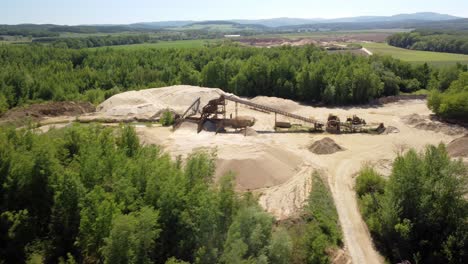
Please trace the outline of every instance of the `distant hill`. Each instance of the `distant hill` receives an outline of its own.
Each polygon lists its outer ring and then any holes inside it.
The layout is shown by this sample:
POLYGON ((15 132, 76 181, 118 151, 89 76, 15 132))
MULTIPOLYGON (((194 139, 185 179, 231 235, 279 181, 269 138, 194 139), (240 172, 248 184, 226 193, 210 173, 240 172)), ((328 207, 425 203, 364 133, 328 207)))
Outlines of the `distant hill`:
POLYGON ((258 20, 229 20, 240 24, 256 24, 265 26, 270 27, 291 26, 298 25, 314 23, 319 23, 323 21, 325 21, 325 19, 317 18, 310 19, 298 18, 283 18, 262 19, 258 20))
POLYGON ((463 19, 447 20, 438 21, 412 20, 382 21, 344 22, 315 23, 311 24, 288 26, 284 26, 275 28, 276 31, 282 31, 286 32, 293 31, 326 31, 349 30, 361 30, 384 29, 413 29, 418 28, 431 29, 450 30, 465 31, 468 27, 468 19, 464 18, 463 19))
POLYGON ((390 29, 401 28, 406 29, 423 28, 464 31, 468 28, 468 19, 443 14, 426 12, 425 13, 401 14, 390 16, 365 16, 344 18, 330 19, 313 18, 309 19, 295 18, 280 18, 253 20, 232 20, 210 21, 177 21, 145 22, 126 25, 84 25, 74 26, 43 24, 43 25, 30 24, 10 25, 0 25, 0 35, 13 36, 31 36, 36 38, 43 37, 56 37, 63 33, 69 32, 74 33, 87 33, 85 34, 100 33, 138 32, 173 31, 200 31, 207 32, 211 34, 242 34, 240 35, 259 33, 276 33, 306 31, 360 30, 379 29, 390 29))
POLYGON ((335 23, 352 22, 356 23, 367 22, 390 22, 413 21, 441 21, 459 19, 461 18, 459 17, 431 12, 419 12, 421 13, 405 14, 399 14, 391 16, 363 16, 343 18, 333 19, 328 19, 321 22, 326 23, 335 23))
POLYGON ((133 28, 138 28, 153 29, 168 28, 177 27, 181 27, 189 25, 198 22, 196 21, 186 20, 184 21, 171 21, 151 22, 146 22, 130 24, 129 26, 133 28))
MULTIPOLYGON (((308 24, 333 23, 358 23, 381 22, 421 21, 441 21, 459 19, 461 18, 450 15, 431 12, 419 12, 421 13, 405 14, 399 14, 391 16, 364 16, 332 19, 314 18, 307 19, 303 18, 289 18, 285 17, 281 18, 263 19, 252 20, 244 19, 238 19, 218 21, 214 24, 220 24, 228 22, 246 25, 259 25, 269 27, 282 27, 304 25, 308 24)), ((213 21, 164 21, 162 22, 149 22, 133 24, 130 26, 135 27, 151 28, 184 27, 193 24, 208 23, 213 24, 213 21)))

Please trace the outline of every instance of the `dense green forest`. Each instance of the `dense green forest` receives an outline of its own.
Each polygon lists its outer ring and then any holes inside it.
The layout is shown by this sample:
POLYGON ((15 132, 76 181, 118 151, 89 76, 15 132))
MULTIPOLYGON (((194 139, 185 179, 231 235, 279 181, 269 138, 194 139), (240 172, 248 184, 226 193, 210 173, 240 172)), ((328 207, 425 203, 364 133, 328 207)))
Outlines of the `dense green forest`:
POLYGON ((35 39, 31 42, 42 43, 51 43, 54 47, 65 48, 71 48, 75 49, 86 48, 101 47, 106 46, 125 45, 138 44, 147 42, 151 41, 149 35, 145 34, 134 34, 132 35, 119 35, 97 36, 87 37, 55 38, 45 38, 35 39))
POLYGON ((430 82, 431 90, 428 100, 428 106, 432 111, 443 118, 460 120, 468 123, 468 72, 466 72, 466 68, 462 70, 457 70, 453 68, 452 69, 448 68, 440 71, 438 75, 433 76, 430 82))
POLYGON ((21 24, 19 25, 0 25, 0 35, 19 36, 46 37, 58 37, 62 33, 81 33, 85 34, 100 33, 117 33, 133 31, 146 31, 141 29, 132 28, 128 26, 120 26, 116 25, 104 26, 105 25, 99 26, 67 26, 63 25, 43 24, 21 24))
POLYGON ((364 168, 356 179, 356 190, 361 211, 377 246, 386 257, 393 263, 399 263, 407 259, 412 263, 468 263, 468 230, 467 219, 468 215, 467 186, 468 174, 466 166, 460 161, 452 161, 447 153, 443 144, 437 146, 429 146, 420 154, 412 150, 398 156, 394 162, 392 173, 387 181, 371 168, 364 168))
POLYGON ((314 188, 298 224, 274 223, 274 219, 260 208, 251 193, 237 194, 234 190, 234 174, 227 174, 215 183, 213 178, 215 153, 195 152, 184 161, 179 158, 174 161, 156 146, 141 146, 133 127, 114 129, 95 125, 87 126, 76 126, 41 134, 29 129, 0 128, 0 247, 0 263, 131 263, 329 263, 329 251, 342 245, 338 219, 330 192, 318 174, 313 174, 314 188))
POLYGON ((402 91, 409 92, 427 87, 432 70, 425 64, 416 66, 388 57, 371 56, 365 57, 348 54, 330 54, 314 46, 298 47, 282 47, 267 49, 240 47, 230 44, 214 47, 183 49, 160 49, 126 50, 105 49, 91 50, 86 49, 76 50, 30 45, 21 46, 11 45, 0 46, 0 93, 4 97, 9 108, 40 100, 86 100, 97 103, 118 92, 129 90, 180 84, 202 85, 208 87, 218 87, 241 96, 255 96, 259 95, 274 96, 293 99, 310 103, 345 104, 365 103, 374 98, 387 95, 394 95, 402 91))
POLYGON ((416 30, 409 33, 398 33, 390 36, 387 40, 390 45, 403 48, 417 50, 430 51, 454 53, 468 54, 468 31, 452 31, 436 30, 438 31, 430 30, 416 30))

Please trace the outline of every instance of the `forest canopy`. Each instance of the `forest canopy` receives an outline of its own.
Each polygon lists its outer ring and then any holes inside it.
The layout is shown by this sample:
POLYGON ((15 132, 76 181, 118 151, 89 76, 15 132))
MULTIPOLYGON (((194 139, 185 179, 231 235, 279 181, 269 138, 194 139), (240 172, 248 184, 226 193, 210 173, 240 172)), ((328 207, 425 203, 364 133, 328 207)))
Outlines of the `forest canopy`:
POLYGON ((179 158, 174 160, 155 145, 141 146, 134 128, 125 125, 117 129, 94 125, 85 126, 75 125, 70 127, 45 133, 38 133, 32 129, 19 129, 0 127, 0 232, 0 263, 234 263, 269 263, 276 264, 299 263, 330 263, 329 252, 341 246, 342 237, 331 193, 318 174, 313 175, 314 186, 301 220, 301 225, 275 224, 274 218, 260 208, 256 199, 251 193, 239 194, 235 192, 235 176, 230 173, 215 181, 214 177, 216 152, 196 151, 183 160, 179 158))
POLYGON ((40 100, 85 100, 97 103, 116 93, 128 90, 183 84, 217 87, 241 96, 276 96, 310 103, 343 104, 353 104, 364 103, 381 96, 397 94, 401 91, 409 92, 427 87, 432 69, 425 64, 416 66, 388 57, 371 56, 365 57, 348 54, 330 54, 314 46, 298 47, 280 47, 268 49, 241 47, 229 44, 215 47, 184 49, 161 49, 119 50, 110 48, 93 50, 83 49, 77 50, 31 45, 24 46, 8 45, 0 46, 0 92, 5 98, 9 108, 40 100))
POLYGON ((436 146, 427 146, 423 152, 418 153, 414 150, 410 150, 406 153, 399 155, 394 162, 392 173, 387 181, 373 169, 368 167, 363 169, 359 174, 356 181, 356 190, 361 211, 377 246, 392 264, 406 261, 413 263, 466 263, 468 259, 467 245, 468 241, 468 227, 466 223, 468 215, 468 202, 466 198, 468 191, 468 172, 466 166, 460 161, 451 160, 443 144, 436 146))
POLYGON ((387 40, 390 45, 407 49, 429 51, 444 52, 453 53, 468 54, 468 31, 464 30, 465 31, 429 30, 416 30, 409 33, 398 33, 390 36, 387 40))

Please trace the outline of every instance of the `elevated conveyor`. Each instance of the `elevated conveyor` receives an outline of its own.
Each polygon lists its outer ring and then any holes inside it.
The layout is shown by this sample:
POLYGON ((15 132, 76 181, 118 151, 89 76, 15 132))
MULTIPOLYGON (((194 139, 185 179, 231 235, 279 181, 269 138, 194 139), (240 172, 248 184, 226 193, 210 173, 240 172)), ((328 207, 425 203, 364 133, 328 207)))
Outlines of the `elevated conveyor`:
POLYGON ((257 110, 269 112, 277 114, 291 118, 313 124, 320 123, 316 120, 311 118, 309 118, 294 114, 268 106, 258 104, 232 96, 224 96, 225 100, 227 100, 245 105, 249 106, 254 109, 258 109, 257 110))

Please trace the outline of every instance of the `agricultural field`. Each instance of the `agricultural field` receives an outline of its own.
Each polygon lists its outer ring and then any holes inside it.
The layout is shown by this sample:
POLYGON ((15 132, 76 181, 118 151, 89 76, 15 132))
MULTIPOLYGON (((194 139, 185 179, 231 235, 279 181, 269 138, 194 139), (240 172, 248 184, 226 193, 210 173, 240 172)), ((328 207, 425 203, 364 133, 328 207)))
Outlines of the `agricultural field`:
POLYGON ((385 43, 362 43, 363 46, 375 54, 390 55, 395 58, 405 61, 413 63, 422 63, 426 62, 434 66, 439 66, 450 65, 454 64, 458 62, 464 64, 468 64, 468 55, 447 53, 435 52, 422 51, 410 50, 391 46, 385 43))

